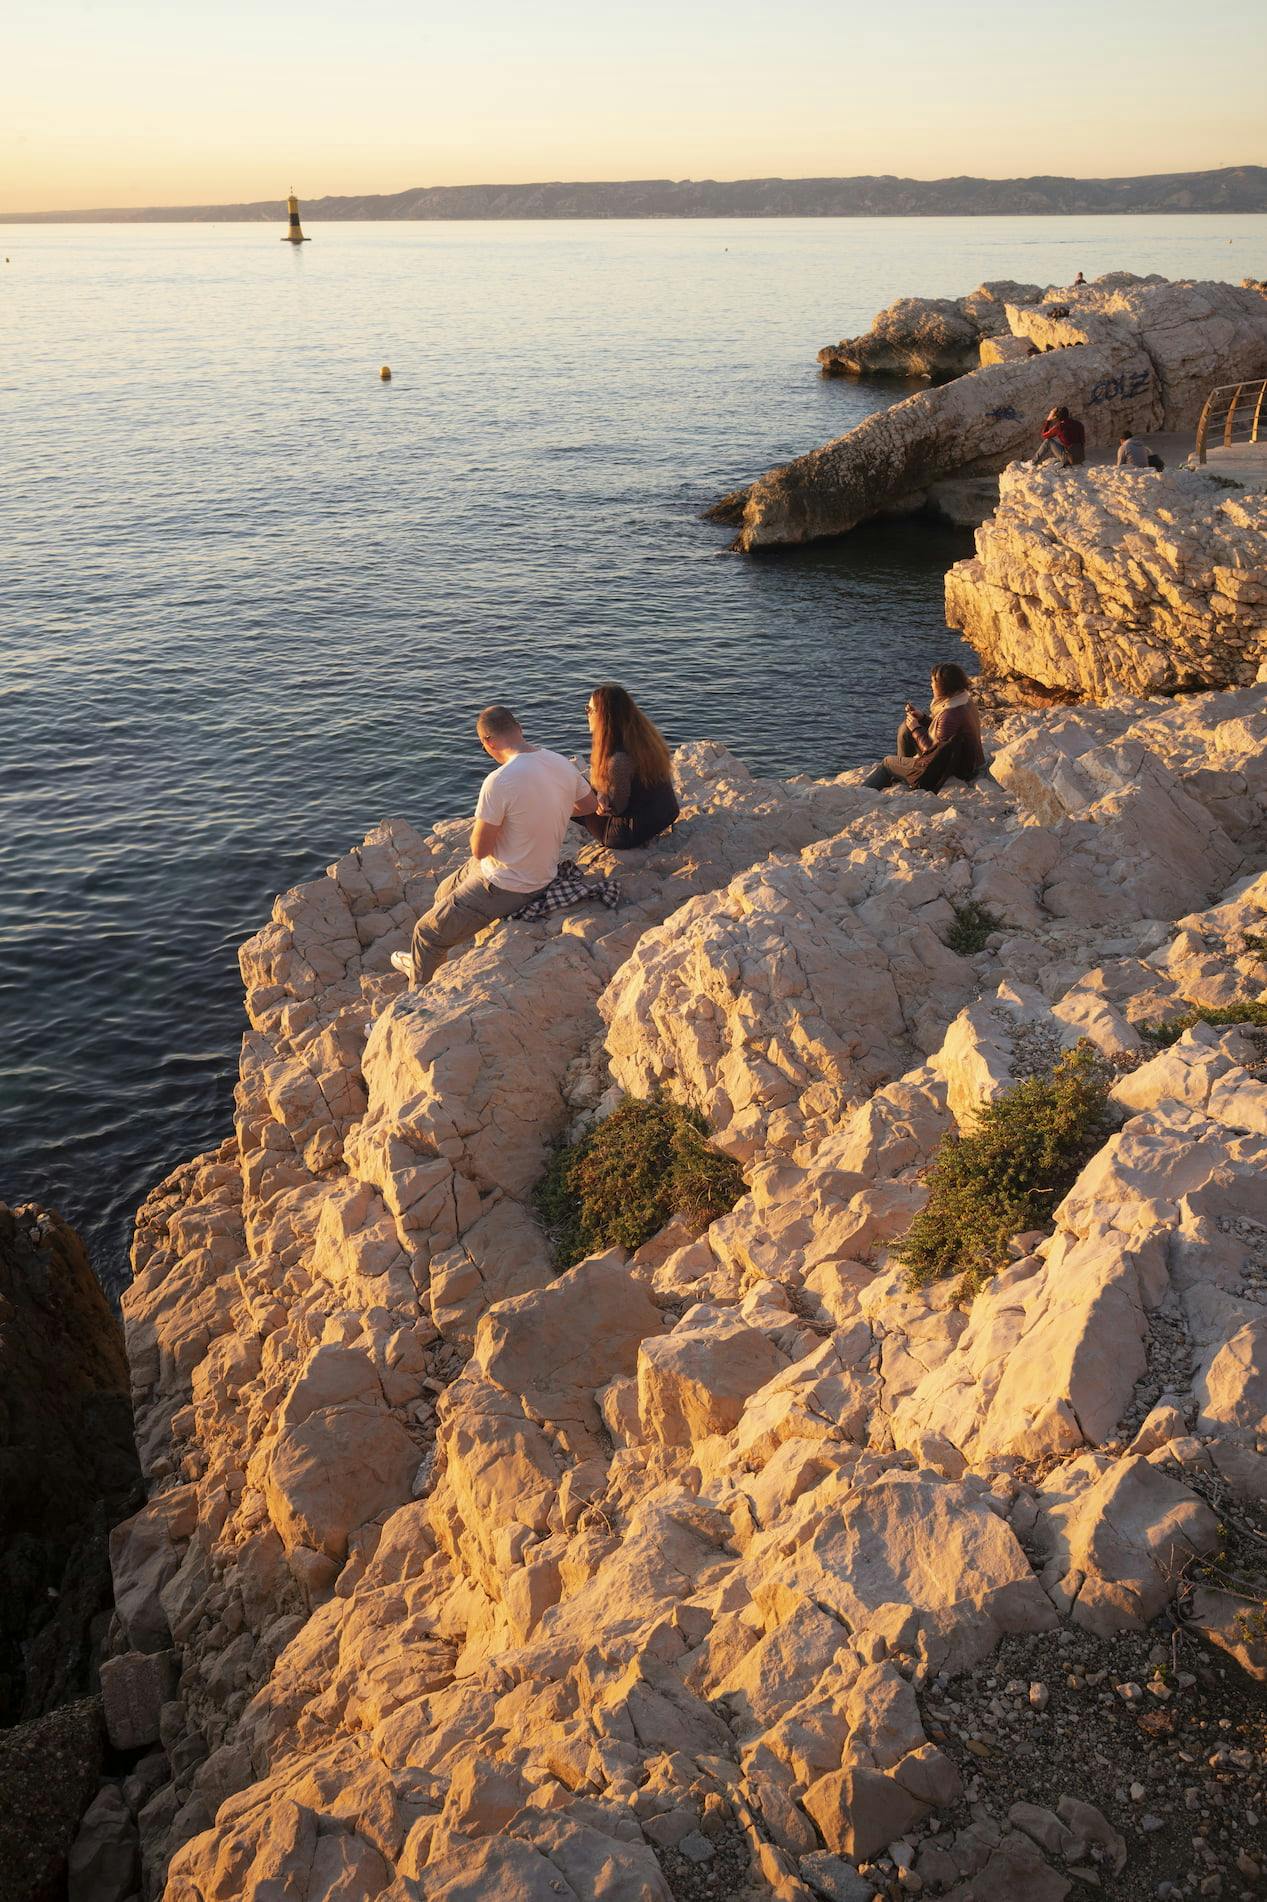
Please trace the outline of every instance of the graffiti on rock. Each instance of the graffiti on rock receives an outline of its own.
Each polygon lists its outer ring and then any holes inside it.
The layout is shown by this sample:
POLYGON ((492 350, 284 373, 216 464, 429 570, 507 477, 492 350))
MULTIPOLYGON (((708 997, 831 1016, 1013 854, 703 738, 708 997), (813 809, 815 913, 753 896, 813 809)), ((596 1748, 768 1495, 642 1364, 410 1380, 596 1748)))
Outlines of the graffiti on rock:
POLYGON ((1087 407, 1091 407, 1110 401, 1138 396, 1149 387, 1152 380, 1152 370, 1144 369, 1133 372, 1123 372, 1115 376, 1106 377, 1097 382, 1087 400, 1087 407))

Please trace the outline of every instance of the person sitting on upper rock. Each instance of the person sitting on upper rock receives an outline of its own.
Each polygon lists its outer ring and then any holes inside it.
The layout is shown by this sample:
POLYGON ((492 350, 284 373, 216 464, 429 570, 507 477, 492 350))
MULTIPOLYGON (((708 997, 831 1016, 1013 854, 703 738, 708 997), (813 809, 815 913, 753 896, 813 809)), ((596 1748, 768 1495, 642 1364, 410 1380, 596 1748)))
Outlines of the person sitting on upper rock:
POLYGON ((1054 458, 1067 468, 1081 463, 1085 456, 1085 431, 1083 425, 1071 417, 1067 407, 1057 406, 1050 411, 1042 427, 1042 442, 1031 460, 1033 464, 1037 465, 1054 458))
POLYGON ((1080 269, 1074 278, 1072 287, 1075 288, 1083 287, 1086 282, 1084 274, 1080 269))
POLYGON ((598 800, 582 774, 562 755, 529 743, 516 716, 507 707, 494 704, 482 710, 475 728, 481 744, 498 765, 484 780, 475 809, 470 863, 438 884, 430 910, 416 923, 410 952, 395 952, 390 962, 419 988, 428 982, 451 949, 474 938, 487 925, 521 910, 544 892, 556 875, 562 843, 570 820, 594 812, 598 800))
POLYGON ((936 666, 931 673, 932 703, 929 714, 920 713, 908 702, 897 737, 897 754, 887 757, 863 783, 880 791, 897 784, 936 793, 951 776, 970 782, 986 769, 979 714, 965 670, 955 662, 936 666))
POLYGON ((676 823, 680 809, 673 785, 670 755, 662 735, 623 687, 609 683, 595 687, 588 700, 587 713, 591 736, 590 781, 598 797, 597 811, 581 817, 581 823, 603 844, 619 851, 641 847, 676 823))
POLYGON ((1120 438, 1116 456, 1116 466, 1138 469, 1150 468, 1150 451, 1147 442, 1129 431, 1123 431, 1120 438))

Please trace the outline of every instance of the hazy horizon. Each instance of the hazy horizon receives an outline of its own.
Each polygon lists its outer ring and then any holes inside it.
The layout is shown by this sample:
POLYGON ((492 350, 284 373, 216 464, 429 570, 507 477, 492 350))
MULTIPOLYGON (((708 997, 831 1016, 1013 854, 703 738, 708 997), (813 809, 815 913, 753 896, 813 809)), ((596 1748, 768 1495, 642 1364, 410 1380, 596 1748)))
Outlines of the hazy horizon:
MULTIPOLYGON (((495 191, 499 190, 577 188, 654 184, 735 186, 772 180, 791 185, 827 181, 877 178, 930 187, 959 178, 973 178, 989 184, 1023 183, 1036 177, 1091 182, 1129 178, 1138 180, 1175 175, 1175 168, 1156 173, 1116 174, 1067 171, 1002 175, 958 173, 926 177, 888 173, 826 174, 753 174, 732 178, 664 174, 635 177, 512 180, 503 178, 465 179, 441 186, 432 181, 393 186, 372 192, 333 191, 321 194, 299 191, 300 205, 315 210, 325 202, 376 196, 389 198, 439 190, 495 191)), ((78 211, 90 215, 152 211, 203 210, 210 206, 274 208, 284 205, 287 189, 260 192, 234 201, 224 198, 177 201, 147 201, 129 205, 96 203, 67 206, 20 207, 0 202, 0 219, 10 212, 25 218, 63 218, 78 211)), ((1193 168, 1192 175, 1259 168, 1259 161, 1244 160, 1221 167, 1193 168)), ((1225 216, 1256 216, 1258 211, 1228 211, 1225 216)), ((1020 215, 1001 211, 998 216, 1020 215)))
POLYGON ((10 34, 14 98, 0 134, 0 206, 15 214, 269 201, 293 183, 308 200, 450 185, 848 177, 1134 177, 1262 162, 1238 149, 1260 120, 1258 91, 1267 20, 1251 0, 1210 0, 1194 37, 1189 0, 1119 0, 1107 42, 1101 0, 1068 0, 1057 25, 975 3, 948 12, 931 0, 913 0, 898 19, 849 0, 827 14, 817 0, 788 0, 777 15, 753 0, 615 0, 599 15, 580 0, 540 0, 531 10, 492 0, 476 16, 377 0, 350 15, 332 0, 276 0, 261 12, 243 0, 224 0, 209 42, 201 18, 148 0, 119 0, 107 10, 79 0, 16 0, 10 34))

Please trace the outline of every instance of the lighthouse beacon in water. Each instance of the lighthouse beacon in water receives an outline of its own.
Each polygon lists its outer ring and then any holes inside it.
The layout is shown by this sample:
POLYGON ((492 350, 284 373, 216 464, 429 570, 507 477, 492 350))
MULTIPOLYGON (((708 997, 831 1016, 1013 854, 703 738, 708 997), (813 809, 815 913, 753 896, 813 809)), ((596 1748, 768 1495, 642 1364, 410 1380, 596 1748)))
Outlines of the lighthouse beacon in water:
POLYGON ((301 230, 298 199, 292 189, 287 201, 288 217, 288 230, 283 241, 295 244, 301 244, 308 241, 301 230))

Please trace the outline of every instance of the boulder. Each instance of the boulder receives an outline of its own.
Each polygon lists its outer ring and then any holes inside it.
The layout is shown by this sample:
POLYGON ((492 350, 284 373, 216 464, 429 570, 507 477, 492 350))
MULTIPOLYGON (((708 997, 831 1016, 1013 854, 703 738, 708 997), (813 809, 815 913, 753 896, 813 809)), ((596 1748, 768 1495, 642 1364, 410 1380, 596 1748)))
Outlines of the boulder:
POLYGON ((946 584, 947 622, 962 631, 991 673, 1024 678, 1050 690, 1094 698, 1117 692, 1153 694, 1252 682, 1267 650, 1267 497, 1219 486, 1209 470, 1167 469, 1163 475, 1097 467, 1069 470, 1016 463, 1001 474, 999 506, 976 534, 976 555, 951 567, 946 584))
POLYGON ((799 1871, 821 1902, 873 1902, 875 1884, 861 1876, 854 1865, 829 1852, 819 1851, 800 1858, 799 1871))
POLYGON ((139 1845, 134 1821, 117 1783, 106 1783, 85 1811, 67 1862, 67 1902, 124 1902, 137 1891, 139 1876, 139 1845))
POLYGON ((1185 1564, 1218 1546, 1218 1521, 1203 1500, 1141 1456, 1116 1460, 1091 1453, 1054 1470, 1039 1488, 1039 1515, 1035 1535, 1049 1553, 1048 1577, 1053 1581, 1070 1580, 1074 1620, 1104 1637, 1125 1629, 1142 1630, 1172 1596, 1185 1564))
POLYGON ((160 1741, 159 1719, 162 1706, 174 1696, 178 1673, 175 1653, 168 1651, 154 1653, 130 1652, 105 1660, 100 1667, 101 1697, 108 1736, 114 1749, 129 1751, 160 1741))
POLYGON ((673 1331, 642 1342, 637 1365, 639 1418, 643 1437, 671 1446, 690 1446, 713 1433, 725 1433, 738 1424, 747 1398, 788 1365, 785 1357, 767 1335, 727 1312, 692 1311, 673 1331))
POLYGON ((858 1766, 827 1774, 811 1785, 802 1799, 804 1805, 829 1849, 855 1862, 873 1859, 926 1815, 928 1807, 889 1776, 858 1766))
POLYGON ((383 1407, 353 1402, 312 1412, 302 1423, 282 1430, 269 1450, 263 1482, 271 1519, 289 1552, 301 1545, 339 1559, 346 1554, 348 1535, 354 1527, 408 1499, 419 1453, 405 1428, 383 1407))
POLYGON ((1215 1352, 1194 1386, 1199 1408, 1198 1427, 1209 1435, 1229 1431, 1260 1447, 1267 1434, 1267 1320, 1255 1319, 1247 1322, 1215 1352))
POLYGON ((808 1515, 796 1553, 783 1562, 782 1577, 788 1588, 800 1591, 862 1631, 882 1609, 899 1603, 912 1609, 915 1629, 923 1628, 938 1642, 948 1675, 988 1652, 1004 1631, 1044 1631, 1055 1625, 1055 1614, 1011 1530, 972 1489, 921 1473, 893 1472, 850 1492, 842 1502, 808 1515))
POLYGON ((594 1390, 635 1371, 640 1342, 661 1332, 664 1317, 629 1268, 623 1251, 615 1250, 583 1263, 534 1292, 500 1302, 481 1320, 472 1361, 495 1383, 526 1401, 535 1415, 554 1420, 573 1420, 597 1426, 594 1390))

